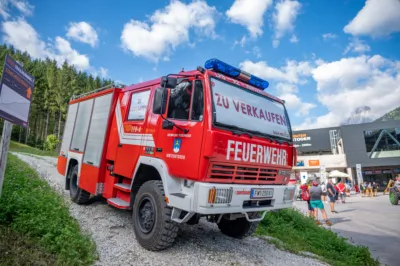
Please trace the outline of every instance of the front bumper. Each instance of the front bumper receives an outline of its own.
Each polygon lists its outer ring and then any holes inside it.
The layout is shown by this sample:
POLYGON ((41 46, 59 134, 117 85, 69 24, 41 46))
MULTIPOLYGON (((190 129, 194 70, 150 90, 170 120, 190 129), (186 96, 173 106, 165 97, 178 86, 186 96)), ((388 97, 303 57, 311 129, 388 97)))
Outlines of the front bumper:
POLYGON ((250 185, 228 184, 221 184, 196 182, 188 186, 184 186, 181 193, 179 193, 179 197, 172 195, 169 196, 170 206, 189 212, 205 215, 217 214, 238 213, 258 212, 289 208, 292 207, 295 190, 295 186, 277 185, 250 185), (273 189, 273 193, 272 197, 256 199, 251 197, 251 189, 273 189), (217 196, 210 199, 210 190, 215 189, 217 196), (212 200, 215 198, 220 198, 217 200, 212 200))

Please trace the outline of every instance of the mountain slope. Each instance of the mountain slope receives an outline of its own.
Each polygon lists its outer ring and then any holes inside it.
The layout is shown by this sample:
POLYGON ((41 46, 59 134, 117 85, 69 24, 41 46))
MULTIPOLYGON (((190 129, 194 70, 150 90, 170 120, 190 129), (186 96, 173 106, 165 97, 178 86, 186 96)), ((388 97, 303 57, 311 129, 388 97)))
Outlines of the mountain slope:
POLYGON ((375 120, 376 121, 381 121, 396 120, 400 120, 400 106, 387 113, 381 117, 375 120))

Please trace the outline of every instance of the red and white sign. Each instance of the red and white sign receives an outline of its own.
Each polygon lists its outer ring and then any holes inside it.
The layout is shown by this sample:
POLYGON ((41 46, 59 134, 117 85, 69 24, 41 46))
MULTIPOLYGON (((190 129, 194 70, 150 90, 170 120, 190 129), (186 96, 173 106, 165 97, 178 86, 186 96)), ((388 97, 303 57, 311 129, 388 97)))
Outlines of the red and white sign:
POLYGON ((216 111, 216 122, 222 124, 235 126, 250 130, 256 131, 273 136, 277 136, 290 139, 289 130, 289 123, 285 114, 284 106, 280 103, 262 96, 258 95, 217 79, 211 78, 214 104, 216 111))
POLYGON ((259 163, 277 165, 288 166, 288 158, 286 150, 262 145, 258 145, 253 143, 248 143, 240 141, 228 140, 226 159, 229 160, 234 159, 232 160, 243 162, 259 163))

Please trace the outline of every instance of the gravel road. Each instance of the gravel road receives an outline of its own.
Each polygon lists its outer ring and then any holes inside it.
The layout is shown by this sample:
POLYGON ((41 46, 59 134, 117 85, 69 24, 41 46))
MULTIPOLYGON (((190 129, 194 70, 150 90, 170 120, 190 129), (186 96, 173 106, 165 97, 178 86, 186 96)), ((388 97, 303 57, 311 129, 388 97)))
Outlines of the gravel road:
MULTIPOLYGON (((190 226, 185 224, 181 226, 180 232, 173 247, 161 252, 151 252, 144 249, 136 242, 132 224, 130 212, 119 210, 107 205, 105 201, 101 199, 90 205, 82 206, 71 203, 70 208, 71 215, 77 219, 83 229, 91 235, 96 244, 100 258, 96 265, 207 265, 327 265, 314 259, 296 255, 277 249, 265 240, 254 237, 250 237, 244 240, 238 240, 230 238, 222 234, 215 225, 202 220, 198 225, 190 226)), ((58 192, 64 196, 69 203, 69 192, 64 190, 64 179, 56 170, 56 158, 32 156, 22 154, 15 154, 30 165, 58 192)))

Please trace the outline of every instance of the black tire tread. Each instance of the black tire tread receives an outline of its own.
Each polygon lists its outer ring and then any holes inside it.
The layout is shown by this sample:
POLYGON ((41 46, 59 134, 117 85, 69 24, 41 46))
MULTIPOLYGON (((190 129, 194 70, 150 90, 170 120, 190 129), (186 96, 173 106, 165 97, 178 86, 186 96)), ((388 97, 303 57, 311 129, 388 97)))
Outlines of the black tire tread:
POLYGON ((399 203, 400 193, 395 190, 396 189, 391 189, 389 193, 389 197, 391 197, 391 193, 393 193, 395 196, 395 201, 393 202, 390 200, 393 206, 394 205, 398 205, 399 203))
MULTIPOLYGON (((244 216, 243 218, 239 218, 235 220, 230 220, 222 218, 222 220, 217 224, 222 233, 228 236, 235 238, 242 239, 250 236, 254 234, 258 226, 259 222, 248 222, 246 218, 244 216)), ((249 215, 249 218, 256 218, 258 217, 258 213, 253 213, 249 215)))
MULTIPOLYGON (((174 243, 177 236, 179 227, 177 223, 176 223, 171 220, 172 208, 168 206, 165 200, 160 202, 162 206, 162 208, 159 213, 161 214, 160 217, 162 226, 160 230, 162 231, 159 234, 161 237, 155 239, 150 243, 139 243, 146 249, 152 251, 158 251, 166 249, 174 243)), ((156 180, 151 180, 144 183, 141 188, 145 186, 149 186, 154 187, 157 194, 157 198, 165 199, 165 193, 162 181, 156 180)), ((140 196, 140 188, 138 194, 140 196)))
MULTIPOLYGON (((71 194, 73 193, 71 189, 70 188, 70 192, 71 200, 76 203, 82 205, 82 204, 86 204, 89 202, 90 198, 90 193, 78 187, 77 186, 77 191, 76 195, 71 194)), ((71 171, 70 182, 73 182, 72 176, 74 172, 78 172, 78 165, 75 165, 71 171)), ((69 185, 72 186, 72 185, 73 184, 69 185)))

